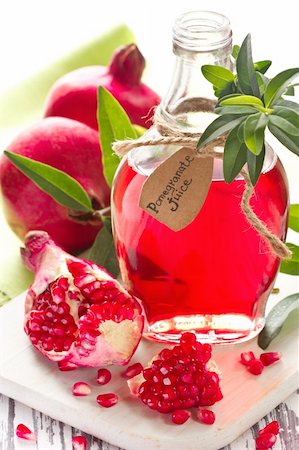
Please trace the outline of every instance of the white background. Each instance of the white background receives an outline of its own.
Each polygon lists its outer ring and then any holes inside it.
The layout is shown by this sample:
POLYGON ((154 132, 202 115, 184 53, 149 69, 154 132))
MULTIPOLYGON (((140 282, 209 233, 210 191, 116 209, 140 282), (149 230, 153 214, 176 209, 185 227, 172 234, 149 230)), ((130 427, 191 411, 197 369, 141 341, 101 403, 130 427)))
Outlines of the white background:
MULTIPOLYGON (((230 18, 234 36, 234 42, 240 44, 247 33, 251 31, 252 37, 254 60, 269 59, 274 61, 269 73, 273 75, 282 70, 299 65, 298 29, 299 25, 299 3, 295 0, 186 0, 180 1, 174 0, 7 0, 0 0, 0 92, 29 76, 71 50, 97 36, 117 24, 125 23, 134 31, 138 44, 148 63, 148 69, 144 78, 162 95, 166 92, 171 76, 174 61, 171 49, 171 30, 175 17, 179 14, 188 10, 203 9, 221 12, 230 18)), ((299 169, 298 158, 270 137, 269 142, 274 145, 286 168, 291 184, 291 202, 299 201, 298 177, 299 169)))

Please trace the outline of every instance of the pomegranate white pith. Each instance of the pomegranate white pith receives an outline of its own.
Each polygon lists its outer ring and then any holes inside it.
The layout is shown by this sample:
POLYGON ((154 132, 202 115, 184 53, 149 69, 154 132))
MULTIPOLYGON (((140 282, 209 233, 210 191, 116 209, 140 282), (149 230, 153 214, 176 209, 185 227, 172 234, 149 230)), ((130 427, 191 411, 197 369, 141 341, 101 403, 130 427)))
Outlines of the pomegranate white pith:
POLYGON ((53 242, 47 233, 40 231, 32 231, 26 236, 25 248, 21 250, 22 257, 27 267, 35 272, 35 279, 27 294, 25 306, 25 330, 34 346, 49 359, 57 362, 61 365, 97 367, 112 364, 124 365, 128 363, 139 343, 143 328, 144 319, 140 305, 114 278, 103 269, 95 264, 72 256, 65 252, 53 242))

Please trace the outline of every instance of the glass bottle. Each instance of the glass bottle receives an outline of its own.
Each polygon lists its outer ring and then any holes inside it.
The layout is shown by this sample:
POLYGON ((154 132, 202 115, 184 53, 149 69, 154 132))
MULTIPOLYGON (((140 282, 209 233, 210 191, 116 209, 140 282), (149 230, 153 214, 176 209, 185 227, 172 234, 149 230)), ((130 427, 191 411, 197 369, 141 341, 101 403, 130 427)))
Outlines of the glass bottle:
MULTIPOLYGON (((229 185, 223 180, 222 160, 214 160, 213 178, 208 195, 202 208, 193 222, 181 230, 176 232, 159 222, 138 206, 140 194, 144 181, 160 164, 180 148, 175 145, 134 148, 122 161, 115 176, 112 197, 113 230, 122 278, 127 288, 143 301, 147 318, 144 334, 147 338, 161 342, 177 342, 182 332, 194 330, 199 340, 214 343, 237 342, 249 339, 257 335, 264 325, 265 304, 270 293, 279 267, 279 259, 275 256, 257 233, 248 223, 240 207, 241 198, 244 188, 244 180, 240 175, 229 185)), ((214 12, 199 11, 183 14, 177 19, 173 29, 173 46, 176 62, 173 80, 168 93, 161 104, 161 113, 166 123, 189 133, 202 132, 215 117, 213 113, 198 111, 195 107, 197 99, 202 106, 204 99, 213 100, 212 86, 201 75, 201 65, 206 64, 217 64, 231 68, 231 47, 232 35, 228 18, 214 12)), ((281 163, 271 148, 267 146, 264 165, 251 204, 258 217, 266 223, 272 232, 284 239, 286 234, 288 209, 288 186, 285 172, 281 163)), ((154 125, 143 137, 147 139, 160 136, 154 125)))

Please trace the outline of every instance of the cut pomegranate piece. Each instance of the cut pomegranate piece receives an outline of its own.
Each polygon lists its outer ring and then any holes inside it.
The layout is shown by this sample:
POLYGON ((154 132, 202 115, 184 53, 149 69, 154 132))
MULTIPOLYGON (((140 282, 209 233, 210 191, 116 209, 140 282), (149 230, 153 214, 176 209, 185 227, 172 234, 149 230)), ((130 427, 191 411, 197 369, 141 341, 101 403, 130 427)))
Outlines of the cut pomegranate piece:
POLYGON ((28 427, 23 424, 19 424, 16 429, 16 434, 19 438, 34 442, 36 442, 36 437, 35 433, 31 431, 28 427))
POLYGON ((136 363, 128 367, 127 368, 122 374, 122 376, 128 379, 132 378, 141 373, 143 369, 143 367, 140 363, 136 363))
POLYGON ((128 380, 128 383, 131 393, 138 396, 148 407, 162 413, 168 413, 177 410, 181 410, 188 409, 195 406, 210 406, 223 398, 219 384, 219 375, 214 371, 208 370, 212 365, 210 360, 211 354, 211 345, 198 343, 193 333, 183 333, 179 346, 178 344, 171 349, 164 349, 153 359, 148 367, 144 369, 142 373, 128 380))
POLYGON ((118 401, 118 397, 116 394, 112 393, 108 393, 106 394, 101 394, 97 396, 97 401, 100 406, 107 408, 114 406, 118 401))
POLYGON ((91 388, 87 383, 83 382, 77 382, 73 385, 73 389, 72 391, 74 396, 86 396, 90 394, 91 392, 91 388))
POLYGON ((263 353, 260 355, 260 359, 264 366, 268 366, 280 360, 281 358, 281 353, 279 352, 265 352, 267 353, 263 353))
POLYGON ((278 421, 272 421, 262 429, 259 432, 259 436, 265 433, 272 433, 276 435, 280 434, 279 433, 279 426, 280 428, 278 421))
POLYGON ((253 374, 256 375, 260 375, 262 372, 264 368, 264 366, 262 362, 258 359, 255 359, 250 362, 248 366, 248 371, 253 374))
POLYGON ((102 268, 93 263, 71 256, 56 245, 46 232, 38 231, 33 231, 27 234, 25 242, 25 248, 21 250, 22 256, 26 266, 35 272, 35 281, 27 293, 25 308, 25 330, 33 345, 50 360, 58 362, 61 370, 71 370, 78 366, 100 367, 110 364, 126 365, 131 358, 141 338, 144 319, 141 307, 136 299, 129 294, 119 283, 102 268))
POLYGON ((240 356, 240 361, 243 365, 248 366, 249 366, 250 363, 256 359, 256 358, 253 352, 251 351, 247 351, 249 352, 242 352, 240 356))
POLYGON ((179 425, 183 424, 189 419, 191 414, 189 411, 183 410, 174 410, 172 414, 172 422, 179 425))
POLYGON ((86 450, 87 446, 87 440, 85 436, 77 435, 79 436, 75 436, 72 438, 72 442, 73 450, 86 450))
POLYGON ((104 368, 100 369, 99 369, 97 373, 97 383, 100 385, 104 385, 110 382, 110 381, 112 377, 111 373, 108 369, 104 368))
POLYGON ((215 415, 213 411, 201 408, 198 408, 197 415, 198 420, 202 423, 206 424, 211 425, 215 422, 215 415))
POLYGON ((258 450, 262 450, 269 449, 273 447, 277 439, 274 433, 264 433, 262 434, 256 438, 255 443, 256 441, 256 449, 258 450))

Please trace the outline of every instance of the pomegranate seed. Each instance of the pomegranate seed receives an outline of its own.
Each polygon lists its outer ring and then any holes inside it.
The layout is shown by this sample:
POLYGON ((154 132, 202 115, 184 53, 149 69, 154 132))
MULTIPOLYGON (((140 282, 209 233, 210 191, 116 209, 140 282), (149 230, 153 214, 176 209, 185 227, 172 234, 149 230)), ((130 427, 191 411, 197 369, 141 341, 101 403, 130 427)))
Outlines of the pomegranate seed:
POLYGON ((72 391, 74 396, 86 396, 90 394, 91 393, 91 389, 89 385, 87 383, 83 382, 76 382, 73 386, 73 391, 72 391))
POLYGON ((260 355, 260 359, 264 366, 268 366, 280 360, 281 358, 281 353, 279 352, 268 352, 260 355))
POLYGON ((241 365, 242 364, 246 366, 249 366, 250 363, 256 359, 256 358, 253 352, 251 351, 247 352, 245 352, 241 353, 240 358, 241 365))
POLYGON ((28 427, 23 424, 19 424, 16 429, 16 434, 19 438, 34 442, 36 442, 36 436, 28 427))
POLYGON ((87 440, 85 436, 77 435, 79 436, 74 436, 72 439, 73 450, 86 450, 87 446, 87 440))
POLYGON ((60 371, 71 371, 77 369, 78 367, 77 365, 66 361, 67 362, 62 361, 60 362, 58 362, 58 367, 60 371))
POLYGON ((97 373, 97 383, 100 385, 104 385, 111 381, 112 376, 110 371, 108 369, 104 368, 103 369, 99 369, 97 373))
POLYGON ((194 333, 187 332, 183 334, 182 335, 180 341, 181 344, 191 344, 191 345, 196 343, 196 337, 194 333))
POLYGON ((100 406, 107 408, 114 406, 118 401, 118 397, 116 394, 112 393, 107 393, 109 394, 101 394, 97 396, 97 401, 100 406))
POLYGON ((263 434, 256 438, 255 443, 256 441, 256 449, 261 450, 269 449, 273 447, 277 439, 274 433, 264 433, 263 434))
POLYGON ((256 375, 260 375, 262 372, 264 368, 264 366, 262 362, 258 359, 254 359, 256 360, 251 361, 248 366, 248 371, 253 374, 256 375))
POLYGON ((177 410, 172 412, 172 422, 179 425, 183 424, 189 419, 191 414, 189 411, 183 410, 177 410))
POLYGON ((213 411, 201 408, 198 408, 197 417, 200 422, 205 424, 212 425, 215 421, 215 415, 213 411))
POLYGON ((143 369, 143 367, 140 363, 136 363, 128 367, 127 368, 122 374, 123 377, 128 379, 132 378, 137 375, 141 373, 143 369))
POLYGON ((280 427, 278 422, 277 421, 273 421, 269 423, 269 424, 259 431, 259 436, 265 433, 271 433, 275 435, 278 435, 279 433, 279 427, 280 427))

